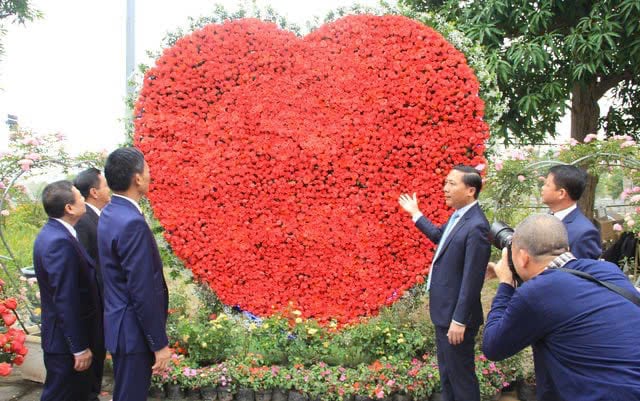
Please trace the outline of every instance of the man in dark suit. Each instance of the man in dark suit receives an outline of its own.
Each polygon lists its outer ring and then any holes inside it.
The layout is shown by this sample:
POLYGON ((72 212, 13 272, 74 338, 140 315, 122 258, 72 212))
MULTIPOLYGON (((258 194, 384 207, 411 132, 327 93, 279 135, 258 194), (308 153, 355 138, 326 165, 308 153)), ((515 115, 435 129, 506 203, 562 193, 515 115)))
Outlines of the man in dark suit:
POLYGON ((153 235, 144 218, 138 202, 148 191, 150 179, 149 169, 141 152, 134 148, 120 148, 108 155, 104 171, 107 182, 113 193, 112 201, 102 210, 98 225, 98 242, 99 258, 103 273, 105 300, 105 337, 106 347, 112 355, 114 367, 114 401, 146 401, 152 372, 162 372, 166 367, 171 354, 165 329, 168 309, 168 292, 163 273, 160 255, 153 235))
POLYGON ((553 400, 560 401, 640 400, 640 343, 637 339, 640 328, 640 309, 628 299, 606 287, 557 268, 586 272, 601 281, 616 285, 632 296, 640 296, 618 267, 608 262, 589 259, 576 259, 568 249, 568 236, 563 224, 551 215, 539 214, 527 217, 515 230, 512 240, 512 259, 518 274, 525 282, 517 289, 512 286, 513 278, 508 266, 506 249, 501 261, 493 268, 500 282, 484 331, 483 351, 490 360, 502 360, 531 345, 537 356, 535 363, 536 379, 544 372, 548 380, 542 389, 537 388, 538 400, 549 399, 549 394, 554 394, 553 400))
POLYGON ((553 214, 564 223, 568 233, 570 251, 578 258, 598 259, 602 253, 600 232, 584 215, 577 206, 577 202, 583 194, 586 185, 587 175, 583 170, 571 165, 556 165, 549 170, 541 192, 542 201, 548 206, 553 214))
POLYGON ((40 290, 42 313, 42 346, 47 374, 41 400, 71 401, 86 400, 89 394, 91 382, 90 366, 95 345, 101 343, 102 333, 101 320, 102 304, 97 286, 93 262, 77 240, 74 226, 85 212, 85 204, 79 191, 68 181, 58 181, 46 186, 42 195, 42 202, 49 219, 36 238, 33 255, 35 271, 40 290))
MULTIPOLYGON (((110 202, 110 191, 105 178, 97 168, 89 168, 78 174, 74 181, 74 185, 85 199, 86 208, 86 212, 80 219, 75 226, 78 239, 85 249, 95 262, 98 285, 101 295, 103 292, 102 275, 98 258, 97 237, 97 233, 98 219, 102 209, 110 202)), ((95 347, 93 356, 92 369, 94 376, 89 401, 98 401, 98 397, 101 391, 104 363, 106 353, 103 342, 101 347, 95 347)), ((100 337, 103 338, 103 332, 100 337)))
POLYGON ((430 291, 429 303, 431 320, 436 327, 436 342, 443 397, 448 401, 480 401, 479 383, 475 374, 474 354, 475 338, 480 326, 484 322, 480 294, 490 253, 490 244, 488 240, 489 224, 478 204, 477 199, 482 186, 482 180, 477 170, 467 166, 455 166, 447 176, 444 187, 445 203, 456 210, 445 225, 438 227, 421 214, 415 193, 411 196, 404 194, 400 196, 399 202, 403 209, 411 214, 416 226, 432 241, 438 245, 434 255, 426 288, 430 291))

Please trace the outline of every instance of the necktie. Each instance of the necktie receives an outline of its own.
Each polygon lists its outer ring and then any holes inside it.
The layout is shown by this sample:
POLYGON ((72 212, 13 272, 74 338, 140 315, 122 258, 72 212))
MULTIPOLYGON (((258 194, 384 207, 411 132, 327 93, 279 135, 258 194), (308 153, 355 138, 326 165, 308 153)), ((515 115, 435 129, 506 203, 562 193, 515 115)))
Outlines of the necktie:
POLYGON ((455 223, 458 218, 459 214, 457 210, 451 217, 448 222, 442 235, 435 253, 434 254, 429 274, 427 284, 427 291, 429 291, 431 283, 432 275, 433 270, 435 261, 439 255, 440 251, 452 229, 455 223))

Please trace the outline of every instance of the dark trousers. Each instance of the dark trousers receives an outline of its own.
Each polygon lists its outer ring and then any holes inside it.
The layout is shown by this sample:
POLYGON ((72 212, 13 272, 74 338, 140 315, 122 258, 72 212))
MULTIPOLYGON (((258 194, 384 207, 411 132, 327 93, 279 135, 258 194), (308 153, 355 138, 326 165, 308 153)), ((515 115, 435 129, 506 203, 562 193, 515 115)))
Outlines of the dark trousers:
POLYGON ((80 401, 87 400, 90 391, 91 381, 91 368, 82 372, 78 372, 74 370, 75 357, 71 354, 56 354, 44 353, 44 362, 46 370, 46 377, 43 391, 41 397, 41 401, 80 401))
POLYGON ((479 385, 475 371, 474 349, 475 345, 475 338, 478 332, 478 327, 472 328, 466 328, 463 342, 456 346, 449 344, 447 336, 448 327, 442 327, 436 326, 436 336, 437 356, 441 382, 443 399, 447 401, 480 401, 480 396, 479 385))
POLYGON ((95 350, 93 357, 91 369, 92 373, 92 380, 90 392, 88 399, 90 401, 98 401, 101 391, 103 374, 105 357, 106 357, 106 350, 103 348, 95 350))
POLYGON ((113 401, 146 401, 151 379, 151 369, 154 359, 154 354, 150 352, 145 353, 123 354, 112 354, 114 374, 114 380, 113 401))

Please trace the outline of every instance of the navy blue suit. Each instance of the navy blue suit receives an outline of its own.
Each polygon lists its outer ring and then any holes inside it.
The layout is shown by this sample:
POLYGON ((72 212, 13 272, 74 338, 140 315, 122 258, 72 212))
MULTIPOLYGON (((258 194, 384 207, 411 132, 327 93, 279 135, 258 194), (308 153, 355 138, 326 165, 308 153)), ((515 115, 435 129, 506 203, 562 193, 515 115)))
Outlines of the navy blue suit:
MULTIPOLYGON (((640 331, 640 308, 618 294, 591 281, 554 269, 547 269, 517 289, 505 284, 500 284, 484 329, 483 351, 491 360, 500 360, 515 354, 530 344, 538 356, 535 363, 536 377, 548 371, 549 384, 556 400, 607 401, 640 400, 640 343, 637 338, 640 331)), ((564 267, 586 272, 600 280, 610 282, 623 288, 632 293, 638 293, 618 267, 608 262, 580 259, 568 262, 564 267)))
POLYGON ((86 253, 80 244, 58 220, 50 219, 38 234, 34 246, 33 258, 35 271, 40 290, 42 313, 42 336, 41 341, 47 374, 41 400, 46 401, 52 400, 71 401, 86 400, 89 394, 91 381, 90 369, 80 373, 74 370, 74 354, 83 351, 88 348, 92 350, 102 346, 102 326, 100 317, 102 306, 97 284, 93 261, 86 253))
POLYGON ((601 240, 601 236, 598 230, 588 218, 577 208, 576 208, 563 219, 562 221, 566 228, 568 233, 570 250, 578 259, 597 259, 602 255, 601 240))
MULTIPOLYGON (((101 274, 97 251, 97 228, 99 217, 97 213, 89 206, 87 206, 85 215, 78 221, 74 227, 76 231, 78 240, 89 255, 95 262, 96 276, 99 290, 102 296, 103 294, 101 274)), ((97 400, 102 388, 102 382, 106 352, 103 346, 92 350, 94 354, 91 368, 94 374, 89 400, 93 401, 97 400)), ((101 309, 100 318, 104 317, 101 309)), ((100 337, 104 337, 103 332, 100 337)))
MULTIPOLYGON (((474 204, 457 222, 443 244, 433 265, 429 301, 431 319, 436 327, 436 335, 438 358, 443 394, 446 400, 460 400, 471 401, 480 399, 479 389, 474 366, 474 354, 475 336, 483 320, 483 315, 480 295, 490 254, 490 244, 488 238, 489 224, 478 204, 474 204), (456 346, 450 345, 446 336, 452 320, 466 325, 464 342, 456 346)), ((422 216, 415 224, 433 243, 438 243, 446 226, 438 227, 422 216)))
POLYGON ((113 354, 115 380, 114 401, 133 400, 146 400, 151 376, 151 369, 154 359, 153 353, 169 345, 165 329, 168 309, 168 292, 163 273, 161 260, 155 239, 141 212, 129 200, 113 195, 111 202, 102 210, 98 225, 98 246, 103 278, 105 298, 105 338, 106 348, 113 354))

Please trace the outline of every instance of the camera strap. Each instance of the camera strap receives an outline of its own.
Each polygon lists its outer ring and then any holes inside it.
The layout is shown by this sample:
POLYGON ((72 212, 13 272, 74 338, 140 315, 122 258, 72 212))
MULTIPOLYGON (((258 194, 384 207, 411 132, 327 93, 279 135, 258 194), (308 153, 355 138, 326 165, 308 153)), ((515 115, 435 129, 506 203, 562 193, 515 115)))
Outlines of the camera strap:
POLYGON ((605 287, 618 294, 622 296, 636 305, 640 307, 640 294, 636 294, 632 295, 629 291, 616 285, 612 284, 608 282, 601 281, 589 274, 584 272, 571 269, 563 268, 556 268, 553 270, 557 270, 566 272, 593 282, 605 287))

